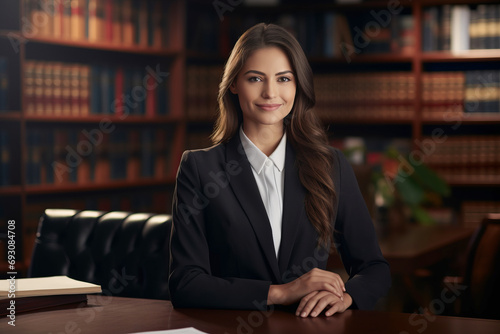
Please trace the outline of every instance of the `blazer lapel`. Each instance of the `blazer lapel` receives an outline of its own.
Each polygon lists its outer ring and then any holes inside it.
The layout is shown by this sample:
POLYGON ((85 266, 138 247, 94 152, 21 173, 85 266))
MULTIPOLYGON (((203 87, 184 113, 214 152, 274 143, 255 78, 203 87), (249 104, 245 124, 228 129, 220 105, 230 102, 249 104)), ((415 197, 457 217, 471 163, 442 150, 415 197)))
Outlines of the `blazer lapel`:
POLYGON ((228 164, 233 164, 235 161, 241 169, 240 173, 230 177, 230 183, 231 187, 236 197, 251 223, 261 247, 270 266, 277 282, 281 282, 278 266, 278 262, 276 258, 272 236, 272 232, 267 214, 251 169, 251 166, 246 156, 237 132, 231 140, 226 144, 226 159, 228 164))
POLYGON ((283 212, 282 225, 282 235, 279 256, 279 268, 281 273, 284 273, 288 265, 295 240, 298 227, 300 223, 303 219, 305 190, 300 181, 298 174, 298 169, 295 163, 295 153, 290 143, 287 143, 285 162, 285 176, 283 212))

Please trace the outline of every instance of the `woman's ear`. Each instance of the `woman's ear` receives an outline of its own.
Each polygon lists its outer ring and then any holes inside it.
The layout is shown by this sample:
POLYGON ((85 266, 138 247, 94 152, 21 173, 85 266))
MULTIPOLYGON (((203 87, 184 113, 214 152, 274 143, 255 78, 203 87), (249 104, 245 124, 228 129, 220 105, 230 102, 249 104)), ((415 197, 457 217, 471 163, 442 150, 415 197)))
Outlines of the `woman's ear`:
POLYGON ((232 93, 234 94, 238 94, 237 91, 236 84, 234 80, 233 82, 230 86, 229 88, 232 93))

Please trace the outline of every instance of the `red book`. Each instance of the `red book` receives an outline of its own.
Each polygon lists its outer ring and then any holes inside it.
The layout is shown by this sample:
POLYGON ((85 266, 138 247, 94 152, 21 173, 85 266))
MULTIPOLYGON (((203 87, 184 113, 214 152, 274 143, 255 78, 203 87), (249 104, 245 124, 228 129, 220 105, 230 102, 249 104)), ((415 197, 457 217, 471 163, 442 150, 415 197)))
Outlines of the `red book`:
POLYGON ((105 38, 106 42, 113 42, 113 0, 106 0, 105 7, 105 38))
POLYGON ((157 107, 157 96, 158 84, 155 79, 150 75, 149 75, 147 80, 147 84, 146 89, 147 89, 146 104, 146 116, 153 117, 155 116, 157 107), (155 87, 151 89, 150 88, 150 87, 155 87))
POLYGON ((122 96, 124 89, 124 75, 123 68, 119 66, 116 70, 115 81, 115 100, 113 103, 115 109, 114 110, 114 114, 118 116, 124 115, 123 114, 123 101, 122 96))

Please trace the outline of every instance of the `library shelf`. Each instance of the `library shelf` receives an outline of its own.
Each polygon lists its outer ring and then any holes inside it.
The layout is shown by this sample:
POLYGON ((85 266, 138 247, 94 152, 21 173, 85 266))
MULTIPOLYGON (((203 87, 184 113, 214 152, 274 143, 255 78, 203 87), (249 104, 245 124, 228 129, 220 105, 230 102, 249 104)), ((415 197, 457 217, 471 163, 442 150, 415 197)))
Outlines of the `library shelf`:
POLYGON ((422 117, 422 124, 441 124, 454 123, 459 122, 465 124, 500 124, 500 115, 492 114, 486 114, 482 113, 482 114, 476 113, 478 114, 465 114, 461 116, 450 115, 449 117, 444 115, 441 117, 422 117))
POLYGON ((449 185, 455 187, 479 187, 477 186, 484 187, 496 187, 500 186, 500 177, 496 177, 495 179, 472 179, 472 178, 464 180, 463 178, 454 178, 450 177, 446 179, 446 180, 449 185))
POLYGON ((391 54, 381 53, 379 54, 354 54, 346 56, 334 57, 309 57, 309 61, 312 63, 319 63, 317 64, 326 63, 343 63, 347 64, 351 62, 356 63, 411 63, 413 59, 413 56, 409 54, 391 54))
POLYGON ((77 41, 60 39, 47 37, 24 37, 26 42, 30 42, 44 44, 51 44, 57 46, 62 46, 74 48, 91 49, 103 51, 107 51, 138 54, 142 56, 159 56, 172 57, 180 54, 181 50, 169 48, 168 49, 160 48, 143 47, 135 45, 123 45, 100 42, 92 42, 84 40, 77 41))
POLYGON ((62 185, 43 184, 41 185, 27 185, 25 191, 27 195, 51 194, 62 193, 71 193, 84 192, 101 191, 132 188, 142 188, 162 186, 172 185, 176 182, 174 177, 170 177, 165 179, 157 179, 151 178, 139 179, 136 181, 119 180, 93 184, 93 183, 80 184, 76 183, 69 183, 62 185))
POLYGON ((32 123, 42 122, 49 123, 98 123, 102 121, 116 123, 128 123, 151 124, 157 123, 160 124, 174 124, 180 122, 181 118, 178 116, 150 116, 128 115, 119 116, 113 115, 109 115, 103 114, 105 115, 72 116, 68 115, 31 115, 25 116, 26 121, 32 123))
POLYGON ((346 117, 330 117, 320 116, 320 118, 323 122, 327 124, 331 123, 352 124, 356 123, 357 124, 393 124, 410 125, 413 123, 413 119, 410 117, 364 117, 360 118, 346 117))
MULTIPOLYGON (((175 179, 175 174, 184 146, 185 129, 184 112, 185 89, 184 82, 186 56, 185 51, 185 14, 186 0, 154 1, 162 4, 161 24, 161 32, 154 30, 154 38, 161 38, 161 43, 156 39, 152 41, 148 32, 152 27, 143 20, 141 26, 135 25, 131 31, 133 43, 108 43, 101 40, 111 40, 105 33, 105 25, 100 28, 100 42, 90 41, 84 38, 76 39, 63 39, 51 36, 47 31, 39 30, 40 36, 24 29, 32 23, 34 12, 43 1, 12 0, 0 2, 0 57, 7 58, 9 106, 0 111, 0 130, 10 135, 8 141, 10 176, 13 186, 0 186, 0 197, 7 205, 1 214, 19 218, 20 242, 31 242, 38 222, 36 215, 27 216, 28 208, 46 197, 48 203, 57 203, 62 199, 83 193, 90 198, 101 192, 111 197, 125 192, 154 191, 161 197, 169 198, 175 179), (97 64, 138 67, 153 62, 161 62, 168 66, 169 78, 169 94, 161 112, 157 110, 161 107, 156 100, 155 108, 146 115, 115 115, 106 110, 107 114, 82 114, 74 110, 70 113, 56 115, 46 112, 39 114, 32 113, 26 100, 27 90, 26 65, 35 62, 59 62, 67 66, 93 66, 94 60, 97 64), (155 162, 155 170, 163 169, 157 178, 135 178, 131 180, 106 180, 101 183, 55 183, 32 184, 29 163, 40 162, 40 155, 55 151, 46 145, 33 145, 31 135, 48 131, 58 131, 65 144, 72 145, 70 141, 64 139, 78 126, 96 125, 101 122, 110 122, 122 125, 124 129, 139 125, 143 133, 155 133, 156 141, 163 134, 174 134, 165 138, 170 154, 170 160, 155 162), (144 33, 148 34, 147 42, 143 41, 144 33), (168 107, 169 113, 162 114, 168 107), (140 36, 134 33, 141 30, 140 36)), ((169 199, 144 204, 144 211, 169 213, 169 199)), ((151 149, 156 154, 164 146, 139 140, 137 151, 144 145, 153 145, 151 149)), ((29 263, 30 251, 21 251, 16 263, 29 263)), ((144 13, 139 10, 130 14, 137 19, 144 13)), ((0 260, 0 268, 7 268, 3 256, 0 260)), ((77 17, 69 25, 82 23, 81 18, 77 17)), ((112 1, 124 7, 131 3, 112 1)), ((50 67, 44 67, 43 74, 50 73, 50 67)), ((45 85, 50 85, 49 76, 43 80, 45 85)), ((3 246, 4 237, 0 235, 0 242, 3 246)), ((83 5, 85 1, 71 1, 83 5)), ((40 173, 46 173, 46 167, 41 169, 40 173)), ((101 84, 107 77, 100 77, 101 84)), ((87 11, 79 7, 77 12, 87 11)), ((117 6, 113 10, 123 12, 117 6)), ((84 20, 90 19, 84 15, 84 20)), ((121 32, 125 31, 122 25, 121 32)))
POLYGON ((0 111, 0 120, 4 121, 5 120, 12 120, 19 121, 21 118, 21 112, 19 111, 0 111))
POLYGON ((5 196, 20 195, 22 192, 22 187, 19 185, 15 185, 13 186, 1 186, 0 189, 0 196, 5 196))
POLYGON ((422 62, 428 63, 429 62, 496 62, 500 61, 500 49, 479 49, 475 50, 468 50, 454 53, 447 51, 423 52, 421 55, 422 62))

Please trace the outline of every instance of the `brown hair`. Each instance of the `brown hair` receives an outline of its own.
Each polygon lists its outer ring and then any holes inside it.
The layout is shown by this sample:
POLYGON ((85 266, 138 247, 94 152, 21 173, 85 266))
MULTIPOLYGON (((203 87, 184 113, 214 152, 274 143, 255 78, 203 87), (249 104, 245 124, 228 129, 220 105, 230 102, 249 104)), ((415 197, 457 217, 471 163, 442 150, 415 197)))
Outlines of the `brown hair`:
POLYGON ((267 47, 279 47, 287 56, 292 66, 296 79, 297 86, 294 104, 290 113, 284 120, 284 124, 288 139, 296 151, 296 160, 300 180, 306 191, 305 202, 306 212, 310 221, 319 234, 318 245, 326 247, 329 241, 332 241, 333 233, 332 220, 334 216, 334 204, 336 197, 331 173, 333 162, 333 157, 325 133, 318 118, 311 110, 315 103, 315 99, 312 70, 300 45, 294 37, 283 28, 276 25, 260 23, 247 30, 237 41, 225 66, 218 96, 219 112, 214 131, 211 137, 214 143, 225 143, 236 134, 242 122, 242 112, 236 95, 231 93, 229 88, 236 79, 239 72, 247 59, 255 50, 267 47))

